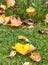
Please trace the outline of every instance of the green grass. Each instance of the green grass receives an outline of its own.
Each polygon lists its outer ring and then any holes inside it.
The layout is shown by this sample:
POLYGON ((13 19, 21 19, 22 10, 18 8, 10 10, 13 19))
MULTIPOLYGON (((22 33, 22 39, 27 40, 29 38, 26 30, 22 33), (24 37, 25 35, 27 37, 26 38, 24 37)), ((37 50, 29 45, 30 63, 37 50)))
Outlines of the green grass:
POLYGON ((43 35, 38 33, 39 28, 40 29, 43 29, 47 27, 47 26, 42 25, 39 27, 35 26, 34 29, 30 30, 26 29, 23 30, 21 27, 17 28, 13 28, 6 26, 2 26, 1 24, 0 29, 0 65, 21 65, 26 61, 30 62, 31 64, 32 65, 38 65, 28 57, 30 57, 30 54, 28 54, 25 56, 22 55, 18 53, 16 55, 13 59, 8 58, 8 56, 11 50, 12 50, 11 46, 18 42, 24 43, 25 45, 25 42, 23 41, 19 41, 17 38, 17 36, 21 35, 28 36, 26 37, 30 40, 29 43, 32 43, 37 49, 35 51, 40 53, 42 57, 42 60, 37 64, 40 65, 48 65, 48 35, 44 34, 43 35))
MULTIPOLYGON (((8 58, 8 56, 11 50, 12 50, 11 46, 18 42, 24 43, 25 45, 25 42, 23 41, 19 41, 17 38, 17 36, 22 35, 26 36, 30 41, 28 42, 31 43, 37 48, 35 51, 40 53, 42 57, 42 60, 37 64, 40 65, 48 65, 48 35, 44 34, 43 35, 38 33, 39 28, 40 29, 43 29, 47 27, 47 26, 42 25, 39 27, 35 26, 34 29, 30 30, 26 29, 23 30, 21 27, 17 28, 13 28, 6 26, 4 26, 0 25, 0 65, 21 65, 26 61, 30 62, 31 64, 32 65, 38 65, 28 57, 30 57, 30 54, 28 54, 25 56, 22 55, 18 53, 16 55, 13 59, 8 58)), ((18 11, 13 11, 12 8, 8 8, 5 13, 5 14, 9 16, 9 15, 13 15, 17 17, 18 16, 19 16, 23 19, 25 19, 29 16, 26 15, 26 8, 30 6, 34 7, 36 10, 36 16, 34 17, 30 17, 34 20, 32 21, 43 21, 45 18, 45 16, 48 12, 48 8, 43 8, 42 5, 42 1, 44 0, 29 0, 31 1, 27 3, 27 0, 16 0, 16 2, 15 6, 18 6, 19 7, 18 11)), ((7 3, 3 0, 1 1, 0 2, 4 4, 5 4, 7 3)))

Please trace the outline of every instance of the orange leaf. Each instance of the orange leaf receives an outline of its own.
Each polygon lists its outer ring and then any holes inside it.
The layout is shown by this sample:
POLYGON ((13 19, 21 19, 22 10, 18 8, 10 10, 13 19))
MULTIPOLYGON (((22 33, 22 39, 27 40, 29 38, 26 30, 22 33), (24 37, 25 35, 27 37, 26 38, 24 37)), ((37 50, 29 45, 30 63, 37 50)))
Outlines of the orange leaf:
POLYGON ((30 57, 32 60, 37 62, 41 61, 41 57, 39 53, 33 52, 30 57))

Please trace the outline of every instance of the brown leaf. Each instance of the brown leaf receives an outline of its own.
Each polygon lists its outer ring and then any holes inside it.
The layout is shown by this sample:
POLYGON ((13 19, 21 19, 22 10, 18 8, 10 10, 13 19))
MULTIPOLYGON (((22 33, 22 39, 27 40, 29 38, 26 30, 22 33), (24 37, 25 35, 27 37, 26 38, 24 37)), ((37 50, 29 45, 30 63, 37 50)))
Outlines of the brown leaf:
POLYGON ((31 54, 30 58, 34 61, 38 62, 41 61, 41 57, 39 53, 34 52, 32 53, 31 54))
POLYGON ((4 14, 5 12, 1 7, 0 10, 0 14, 4 14))
POLYGON ((29 25, 33 25, 32 19, 27 19, 23 21, 25 23, 29 25))
POLYGON ((43 29, 45 30, 39 30, 38 32, 42 34, 48 34, 48 29, 43 29))
POLYGON ((7 17, 6 16, 3 24, 4 25, 8 25, 6 24, 10 23, 10 16, 7 17))
POLYGON ((16 18, 12 16, 7 17, 5 18, 5 22, 4 25, 15 26, 20 26, 22 23, 20 18, 19 16, 16 20, 16 18))
POLYGON ((9 55, 10 58, 12 58, 16 55, 16 51, 14 51, 12 50, 9 55))
POLYGON ((35 50, 36 48, 34 45, 30 44, 30 48, 27 53, 29 53, 35 50))
POLYGON ((22 23, 21 18, 19 16, 17 20, 18 24, 18 25, 15 26, 20 26, 22 23))

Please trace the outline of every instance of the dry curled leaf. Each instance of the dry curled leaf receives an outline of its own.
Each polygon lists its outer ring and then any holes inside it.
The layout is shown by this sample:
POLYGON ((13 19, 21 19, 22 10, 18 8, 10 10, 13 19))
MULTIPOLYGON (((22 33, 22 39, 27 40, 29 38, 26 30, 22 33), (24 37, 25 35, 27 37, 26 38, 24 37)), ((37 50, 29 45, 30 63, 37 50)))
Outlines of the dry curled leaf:
POLYGON ((6 0, 7 7, 13 7, 15 3, 15 0, 6 0))
POLYGON ((31 54, 30 58, 34 61, 38 62, 41 61, 41 57, 39 53, 34 52, 32 53, 31 54))
POLYGON ((45 30, 39 30, 38 32, 42 34, 48 34, 48 29, 43 29, 45 30))
POLYGON ((18 37, 19 40, 24 40, 28 42, 30 41, 27 39, 27 37, 21 35, 19 36, 18 37))
POLYGON ((25 23, 29 25, 33 25, 32 19, 27 19, 22 22, 25 23))
POLYGON ((21 18, 19 17, 17 19, 17 23, 18 25, 15 26, 20 26, 22 23, 21 18))
POLYGON ((27 53, 29 53, 35 50, 36 48, 34 45, 30 44, 30 48, 27 53))
POLYGON ((7 25, 10 21, 10 16, 8 17, 6 16, 4 20, 4 21, 3 25, 7 25))
POLYGON ((16 51, 14 51, 12 50, 9 55, 10 58, 12 58, 16 55, 16 51))
POLYGON ((20 18, 19 16, 16 20, 16 18, 12 16, 7 16, 9 17, 5 17, 5 21, 4 25, 8 25, 12 27, 13 25, 13 27, 16 26, 20 26, 22 23, 20 18))

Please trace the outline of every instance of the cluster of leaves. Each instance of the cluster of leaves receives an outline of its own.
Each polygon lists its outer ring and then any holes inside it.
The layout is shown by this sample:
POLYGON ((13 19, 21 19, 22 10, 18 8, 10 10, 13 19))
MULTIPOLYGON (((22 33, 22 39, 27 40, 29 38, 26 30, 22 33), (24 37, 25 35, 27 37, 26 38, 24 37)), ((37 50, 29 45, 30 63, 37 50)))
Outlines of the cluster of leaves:
MULTIPOLYGON (((48 10, 47 6, 46 8, 44 7, 42 7, 43 0, 16 0, 15 6, 18 6, 19 7, 18 10, 13 11, 13 7, 12 9, 11 7, 6 10, 6 15, 13 15, 17 17, 18 16, 19 16, 23 19, 27 18, 28 17, 26 13, 26 8, 31 6, 35 8, 36 9, 36 13, 35 17, 30 17, 35 21, 41 20, 42 21, 45 17, 46 13, 47 15, 48 10)), ((3 1, 2 2, 3 4, 3 1)))

